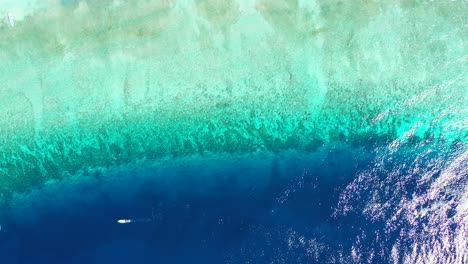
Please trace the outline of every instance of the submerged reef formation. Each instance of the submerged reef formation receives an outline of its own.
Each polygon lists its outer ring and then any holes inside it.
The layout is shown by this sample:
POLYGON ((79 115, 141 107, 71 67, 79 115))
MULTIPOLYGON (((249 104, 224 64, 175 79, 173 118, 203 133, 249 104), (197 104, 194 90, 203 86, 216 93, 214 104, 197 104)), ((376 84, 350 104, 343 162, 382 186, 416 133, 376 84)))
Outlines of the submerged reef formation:
MULTIPOLYGON (((161 252, 151 252, 161 263, 161 255, 184 246, 200 245, 200 238, 206 238, 212 247, 199 246, 213 262, 248 263, 463 263, 467 261, 468 185, 467 164, 468 110, 467 67, 468 1, 376 0, 133 0, 53 0, 0 3, 0 54, 0 223, 3 231, 14 225, 25 246, 24 262, 50 263, 65 237, 74 237, 79 245, 90 243, 95 247, 83 248, 82 260, 68 251, 56 258, 56 263, 94 263, 87 258, 106 248, 107 241, 96 239, 90 242, 85 232, 94 228, 114 234, 103 211, 112 216, 128 211, 148 217, 147 202, 155 203, 160 215, 151 234, 168 240, 150 239, 161 252), (42 243, 47 235, 52 243, 42 243)), ((178 262, 194 261, 189 254, 178 262)))
POLYGON ((0 187, 3 194, 18 191, 89 168, 110 166, 171 156, 196 155, 207 153, 273 151, 292 149, 307 151, 332 142, 360 145, 364 142, 414 144, 466 142, 466 44, 467 29, 464 25, 468 5, 446 1, 228 1, 89 1, 58 2, 25 16, 12 27, 5 21, 0 32, 0 187))

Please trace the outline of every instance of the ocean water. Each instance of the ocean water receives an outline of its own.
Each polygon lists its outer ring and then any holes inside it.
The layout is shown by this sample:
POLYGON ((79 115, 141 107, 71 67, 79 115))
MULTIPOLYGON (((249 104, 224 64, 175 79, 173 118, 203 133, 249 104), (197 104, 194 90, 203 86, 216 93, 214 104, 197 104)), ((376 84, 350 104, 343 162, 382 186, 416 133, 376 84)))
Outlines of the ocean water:
POLYGON ((468 263, 468 156, 467 25, 468 1, 349 1, 183 0, 153 1, 84 0, 30 1, 0 1, 0 112, 0 263, 397 263, 468 263))

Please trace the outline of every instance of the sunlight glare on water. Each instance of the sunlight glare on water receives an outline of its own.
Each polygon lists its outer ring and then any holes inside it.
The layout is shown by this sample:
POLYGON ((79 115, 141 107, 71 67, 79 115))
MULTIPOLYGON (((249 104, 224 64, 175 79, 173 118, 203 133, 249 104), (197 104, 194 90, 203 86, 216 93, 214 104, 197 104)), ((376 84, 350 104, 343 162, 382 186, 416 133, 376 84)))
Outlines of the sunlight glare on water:
POLYGON ((466 57, 468 1, 463 1, 265 0, 200 0, 186 1, 108 0, 0 1, 0 259, 14 263, 154 263, 465 263, 468 258, 468 186, 467 163, 468 113, 466 57))

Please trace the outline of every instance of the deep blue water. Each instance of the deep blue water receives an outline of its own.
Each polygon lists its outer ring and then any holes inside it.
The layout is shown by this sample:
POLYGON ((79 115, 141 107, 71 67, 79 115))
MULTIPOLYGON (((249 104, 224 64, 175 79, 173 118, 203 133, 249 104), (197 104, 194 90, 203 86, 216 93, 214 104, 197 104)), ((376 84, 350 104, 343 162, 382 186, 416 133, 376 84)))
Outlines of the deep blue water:
MULTIPOLYGON (((51 184, 26 196, 17 198, 16 205, 3 217, 0 235, 0 263, 213 263, 352 263, 349 251, 356 242, 356 237, 361 236, 361 248, 373 248, 376 241, 376 231, 383 228, 384 222, 366 220, 357 210, 344 215, 336 215, 340 195, 359 173, 371 169, 377 154, 373 149, 354 149, 343 147, 328 149, 305 155, 292 152, 238 157, 228 156, 180 160, 169 165, 133 166, 84 174, 62 183, 51 184), (122 219, 147 219, 140 222, 123 225, 115 221, 122 219)), ((389 244, 385 252, 372 258, 372 263, 388 263, 391 246, 397 237, 394 232, 388 236, 381 245, 389 244)), ((365 189, 361 189, 355 201, 350 201, 360 208, 361 199, 371 199, 365 189)), ((390 168, 405 161, 404 157, 389 160, 386 165, 390 168)), ((415 183, 408 181, 405 187, 407 192, 417 192, 415 183)), ((384 174, 377 177, 388 177, 384 174)))

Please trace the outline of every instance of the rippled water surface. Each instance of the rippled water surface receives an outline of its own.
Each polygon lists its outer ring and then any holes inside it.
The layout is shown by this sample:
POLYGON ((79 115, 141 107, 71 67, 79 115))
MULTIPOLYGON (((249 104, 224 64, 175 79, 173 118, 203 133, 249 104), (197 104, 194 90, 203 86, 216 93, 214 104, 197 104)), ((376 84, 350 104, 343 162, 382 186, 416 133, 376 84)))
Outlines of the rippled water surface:
POLYGON ((379 263, 468 263, 468 155, 467 26, 468 1, 399 1, 189 0, 112 0, 2 1, 0 10, 0 263, 379 263))

